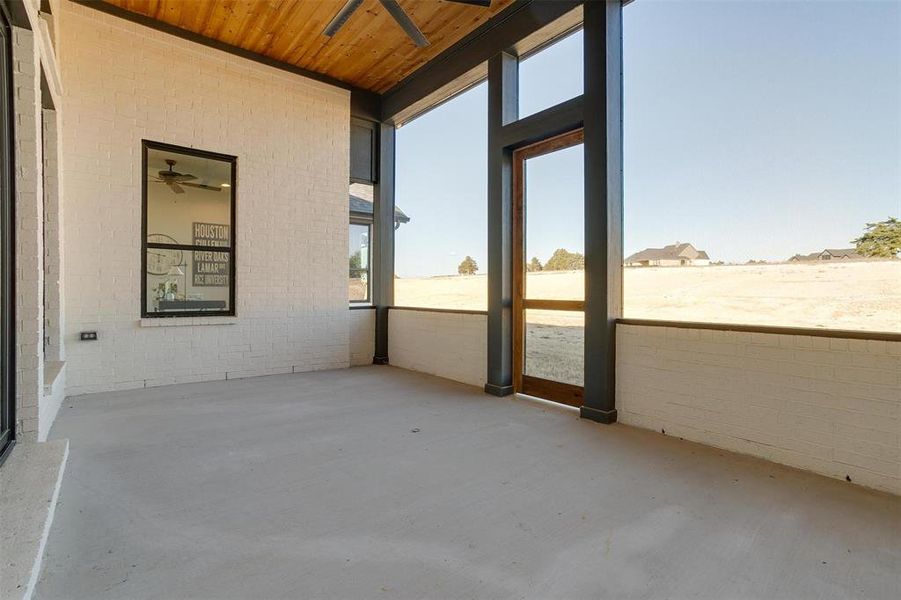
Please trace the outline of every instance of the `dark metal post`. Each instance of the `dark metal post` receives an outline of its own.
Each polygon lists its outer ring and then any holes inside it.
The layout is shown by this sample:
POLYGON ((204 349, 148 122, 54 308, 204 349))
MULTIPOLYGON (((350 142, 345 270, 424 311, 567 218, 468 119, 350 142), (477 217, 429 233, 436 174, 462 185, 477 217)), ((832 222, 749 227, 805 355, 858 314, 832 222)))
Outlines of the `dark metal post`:
POLYGON ((373 364, 387 364, 389 359, 388 354, 388 328, 389 308, 394 302, 394 254, 395 228, 394 223, 395 201, 395 126, 389 123, 380 123, 378 134, 378 178, 374 189, 373 264, 374 269, 373 292, 373 302, 376 312, 376 331, 375 350, 373 364))
POLYGON ((615 320, 622 315, 622 232, 623 228, 622 137, 622 3, 614 2, 586 2, 584 6, 584 142, 585 164, 585 258, 586 268, 584 404, 581 409, 581 417, 604 423, 616 422, 615 391, 615 320))
POLYGON ((489 59, 488 68, 488 264, 488 356, 486 392, 499 396, 513 394, 512 345, 512 225, 512 151, 504 148, 501 138, 501 130, 504 125, 516 120, 518 115, 518 58, 508 53, 502 52, 489 59))

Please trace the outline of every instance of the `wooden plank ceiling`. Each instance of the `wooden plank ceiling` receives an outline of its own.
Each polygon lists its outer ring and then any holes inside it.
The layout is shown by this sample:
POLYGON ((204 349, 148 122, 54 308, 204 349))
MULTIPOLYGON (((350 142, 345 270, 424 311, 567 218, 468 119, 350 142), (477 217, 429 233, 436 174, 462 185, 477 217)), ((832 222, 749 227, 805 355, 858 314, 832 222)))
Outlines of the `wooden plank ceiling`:
POLYGON ((377 0, 365 0, 335 36, 328 38, 322 31, 344 4, 346 0, 104 0, 109 4, 235 46, 308 70, 324 74, 358 87, 380 93, 387 90, 509 5, 514 0, 493 0, 489 8, 436 0, 398 0, 401 6, 429 40, 430 46, 418 49, 377 0))

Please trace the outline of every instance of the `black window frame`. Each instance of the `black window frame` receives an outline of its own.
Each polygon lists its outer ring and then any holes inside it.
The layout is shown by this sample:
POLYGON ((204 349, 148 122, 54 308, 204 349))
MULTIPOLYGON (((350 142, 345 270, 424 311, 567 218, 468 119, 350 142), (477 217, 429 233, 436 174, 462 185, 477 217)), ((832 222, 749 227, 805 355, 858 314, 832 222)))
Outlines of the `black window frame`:
POLYGON ((2 293, 0 304, 0 466, 6 460, 16 443, 17 438, 16 415, 16 388, 15 297, 16 293, 15 266, 15 167, 14 134, 15 122, 13 88, 13 60, 11 19, 5 2, 0 8, 0 41, 2 56, 0 60, 0 217, 1 238, 0 243, 0 286, 2 293))
POLYGON ((372 238, 373 224, 371 220, 362 219, 350 217, 349 226, 365 226, 367 229, 367 244, 368 242, 367 263, 365 267, 361 267, 358 271, 367 273, 366 292, 366 298, 362 300, 352 300, 348 299, 349 304, 353 306, 364 306, 372 304, 372 238))
POLYGON ((142 221, 140 314, 142 318, 175 318, 236 316, 235 304, 236 292, 236 211, 237 181, 237 156, 187 147, 152 140, 142 139, 142 221), (198 246, 190 244, 168 244, 148 242, 148 193, 147 163, 148 153, 150 149, 174 152, 191 156, 217 160, 230 163, 231 168, 230 195, 230 244, 226 247, 215 246, 215 252, 227 252, 229 256, 229 298, 227 310, 203 310, 163 312, 149 312, 147 304, 147 251, 151 248, 180 250, 185 251, 210 251, 210 246, 198 246))

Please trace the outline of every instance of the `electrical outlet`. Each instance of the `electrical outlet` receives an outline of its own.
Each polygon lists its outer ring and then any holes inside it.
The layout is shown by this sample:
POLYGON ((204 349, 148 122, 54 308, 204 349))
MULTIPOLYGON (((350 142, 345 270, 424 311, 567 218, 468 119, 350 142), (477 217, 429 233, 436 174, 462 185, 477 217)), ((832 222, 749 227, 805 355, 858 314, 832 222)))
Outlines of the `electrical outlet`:
POLYGON ((98 335, 96 331, 81 331, 80 334, 80 341, 94 341, 98 340, 98 335))

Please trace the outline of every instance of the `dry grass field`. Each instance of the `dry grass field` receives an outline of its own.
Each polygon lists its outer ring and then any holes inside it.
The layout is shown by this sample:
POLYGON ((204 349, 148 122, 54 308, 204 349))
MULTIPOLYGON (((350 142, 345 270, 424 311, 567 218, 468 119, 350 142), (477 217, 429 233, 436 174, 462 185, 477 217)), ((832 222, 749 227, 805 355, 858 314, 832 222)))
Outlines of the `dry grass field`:
MULTIPOLYGON (((823 262, 802 263, 625 269, 624 316, 629 318, 892 332, 901 332, 901 261, 823 262)), ((527 373, 581 385, 582 361, 582 314, 530 310, 527 316, 527 373)), ((423 306, 458 309, 485 310, 487 303, 486 276, 478 275, 396 280, 395 304, 399 306, 423 306)), ((585 275, 581 272, 541 272, 527 274, 527 297, 553 299, 580 299, 585 275)))

